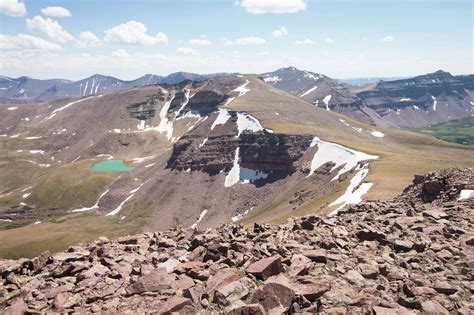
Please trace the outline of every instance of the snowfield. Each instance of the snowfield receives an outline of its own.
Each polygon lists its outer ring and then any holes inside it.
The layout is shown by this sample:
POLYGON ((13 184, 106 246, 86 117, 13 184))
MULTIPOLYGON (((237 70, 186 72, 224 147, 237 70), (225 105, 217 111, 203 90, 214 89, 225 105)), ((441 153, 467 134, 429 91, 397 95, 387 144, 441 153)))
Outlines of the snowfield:
POLYGON ((311 164, 311 170, 307 177, 311 176, 319 167, 329 162, 334 162, 335 164, 331 171, 341 166, 343 166, 332 180, 336 180, 343 174, 357 166, 359 162, 374 159, 378 159, 378 156, 371 155, 348 148, 338 144, 320 140, 318 137, 315 137, 311 143, 310 147, 318 146, 318 149, 313 158, 311 164))

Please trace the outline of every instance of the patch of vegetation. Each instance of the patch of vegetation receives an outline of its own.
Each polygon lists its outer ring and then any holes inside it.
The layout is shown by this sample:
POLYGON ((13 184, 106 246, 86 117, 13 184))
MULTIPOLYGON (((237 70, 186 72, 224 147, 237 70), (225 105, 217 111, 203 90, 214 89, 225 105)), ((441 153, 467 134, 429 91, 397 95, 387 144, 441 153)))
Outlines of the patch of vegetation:
POLYGON ((447 141, 461 144, 470 145, 474 145, 474 117, 470 116, 462 119, 454 120, 449 121, 444 123, 433 125, 421 128, 415 128, 410 130, 420 132, 432 135, 437 138, 447 141))
POLYGON ((91 167, 92 161, 85 160, 75 163, 63 165, 54 170, 42 183, 37 186, 31 195, 27 200, 27 203, 33 203, 39 208, 48 208, 69 209, 74 206, 90 206, 94 204, 98 196, 104 191, 105 187, 119 175, 115 172, 104 173, 102 172, 92 172, 91 167))
POLYGON ((46 250, 53 252, 57 252, 65 250, 69 246, 83 242, 93 241, 99 237, 104 236, 113 239, 125 235, 141 233, 142 229, 139 225, 123 223, 118 216, 108 217, 95 215, 91 213, 84 213, 70 215, 61 219, 34 225, 30 225, 14 229, 0 231, 0 240, 9 240, 5 242, 0 242, 0 257, 15 259, 23 257, 34 257, 46 250))

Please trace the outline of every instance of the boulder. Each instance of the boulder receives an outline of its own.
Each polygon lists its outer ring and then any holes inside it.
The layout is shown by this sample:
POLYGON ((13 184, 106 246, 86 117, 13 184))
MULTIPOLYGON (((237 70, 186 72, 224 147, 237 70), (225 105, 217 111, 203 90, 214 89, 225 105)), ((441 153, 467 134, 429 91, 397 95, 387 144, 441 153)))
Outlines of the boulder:
POLYGON ((246 271, 261 280, 265 280, 271 276, 279 274, 282 270, 281 257, 279 256, 275 256, 271 257, 265 258, 254 263, 247 267, 246 271))
POLYGON ((225 315, 264 315, 266 314, 264 308, 259 304, 247 304, 249 305, 237 306, 232 308, 226 312, 225 311, 225 315))
POLYGON ((257 303, 263 306, 266 311, 270 311, 273 309, 277 309, 282 308, 286 310, 290 307, 295 298, 295 294, 294 290, 285 284, 281 283, 273 282, 269 282, 271 283, 266 283, 262 286, 258 287, 253 293, 250 300, 251 303, 257 303))
POLYGON ((449 313, 440 303, 434 300, 429 300, 422 303, 421 304, 422 312, 427 315, 448 315, 449 313))
POLYGON ((181 310, 182 309, 186 306, 191 305, 192 303, 190 299, 183 297, 173 296, 165 301, 164 303, 160 305, 159 310, 160 313, 164 315, 170 315, 181 310))
POLYGON ((138 278, 136 282, 129 286, 126 290, 129 295, 137 294, 141 294, 147 292, 153 292, 173 288, 175 279, 171 276, 163 269, 156 269, 149 273, 148 275, 138 278))

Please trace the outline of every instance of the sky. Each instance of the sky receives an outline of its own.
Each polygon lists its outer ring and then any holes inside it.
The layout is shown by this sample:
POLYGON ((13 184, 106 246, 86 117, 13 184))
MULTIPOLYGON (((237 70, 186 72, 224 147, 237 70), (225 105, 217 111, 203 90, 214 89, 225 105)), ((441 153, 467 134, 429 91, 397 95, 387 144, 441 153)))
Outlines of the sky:
POLYGON ((13 77, 25 75, 43 79, 48 78, 81 79, 97 73, 114 76, 126 80, 134 79, 148 73, 163 75, 179 71, 202 73, 228 72, 263 73, 290 66, 325 74, 335 78, 378 77, 395 77, 419 75, 441 69, 456 74, 473 74, 473 0, 209 0, 0 0, 0 74, 13 77))

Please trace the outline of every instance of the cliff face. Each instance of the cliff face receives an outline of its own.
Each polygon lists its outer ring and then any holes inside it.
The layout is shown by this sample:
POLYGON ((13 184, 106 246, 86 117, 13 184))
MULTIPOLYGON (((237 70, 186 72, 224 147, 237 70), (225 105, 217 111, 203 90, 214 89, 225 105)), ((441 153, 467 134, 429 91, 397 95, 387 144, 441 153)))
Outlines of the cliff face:
POLYGON ((371 314, 470 314, 474 311, 472 262, 474 258, 474 198, 459 198, 474 185, 473 169, 455 169, 418 177, 404 193, 390 201, 372 201, 344 208, 336 217, 309 216, 290 220, 281 225, 256 225, 248 229, 227 223, 215 230, 200 231, 192 228, 122 237, 113 242, 103 237, 92 243, 70 247, 66 252, 51 255, 48 251, 35 258, 0 262, 0 307, 6 307, 6 314, 66 312, 156 312, 165 314, 180 313, 271 314, 276 313, 371 314), (442 184, 442 189, 430 189, 435 181, 442 184), (432 202, 423 199, 428 190, 432 202))
POLYGON ((170 169, 184 171, 203 171, 211 175, 230 171, 235 163, 237 150, 237 157, 239 165, 247 169, 262 171, 270 174, 268 180, 293 174, 297 169, 298 162, 309 147, 313 137, 309 135, 299 135, 275 134, 268 130, 262 128, 256 132, 239 131, 238 112, 232 111, 226 111, 227 119, 225 123, 214 126, 208 134, 201 132, 204 128, 196 130, 180 138, 174 146, 172 154, 167 164, 170 169))

